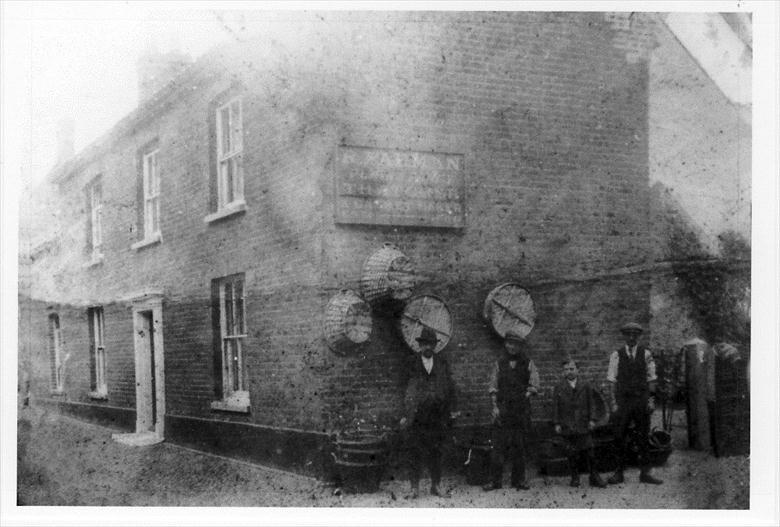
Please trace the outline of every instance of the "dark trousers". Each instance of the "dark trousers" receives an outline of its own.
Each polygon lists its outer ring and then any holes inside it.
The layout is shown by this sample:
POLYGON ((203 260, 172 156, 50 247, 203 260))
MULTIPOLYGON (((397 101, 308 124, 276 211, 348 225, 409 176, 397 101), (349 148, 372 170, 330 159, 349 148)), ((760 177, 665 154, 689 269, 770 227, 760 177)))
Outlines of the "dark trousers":
POLYGON ((595 463, 595 459, 592 438, 590 434, 573 434, 562 436, 567 443, 569 453, 568 457, 571 476, 575 478, 579 476, 580 461, 584 455, 587 462, 587 470, 591 477, 596 476, 595 463))
POLYGON ((493 429, 493 447, 491 458, 491 473, 494 486, 501 486, 503 478, 503 466, 508 459, 511 463, 511 484, 515 486, 526 482, 526 433, 525 426, 495 425, 493 429))
POLYGON ((407 432, 406 440, 407 456, 410 483, 414 486, 419 486, 422 465, 425 463, 430 473, 432 485, 438 485, 441 479, 441 449, 444 433, 443 427, 432 425, 424 425, 414 424, 407 432))
POLYGON ((615 430, 615 435, 617 443, 617 468, 620 472, 624 469, 628 445, 628 432, 630 425, 634 423, 634 432, 637 438, 638 456, 638 463, 643 473, 649 469, 648 446, 648 441, 650 421, 650 416, 647 409, 648 399, 643 397, 618 400, 618 413, 614 416, 615 430))

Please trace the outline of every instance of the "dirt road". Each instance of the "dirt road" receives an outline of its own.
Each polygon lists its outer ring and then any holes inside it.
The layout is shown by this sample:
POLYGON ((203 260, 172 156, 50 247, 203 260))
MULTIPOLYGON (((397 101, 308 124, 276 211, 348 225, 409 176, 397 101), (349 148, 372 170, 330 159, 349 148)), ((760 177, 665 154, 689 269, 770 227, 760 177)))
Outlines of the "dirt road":
POLYGON ((665 465, 654 472, 666 482, 661 486, 639 485, 637 470, 628 470, 626 483, 604 489, 590 489, 587 484, 577 489, 566 486, 569 479, 535 476, 531 480, 531 490, 522 492, 507 489, 486 493, 479 488, 466 485, 461 476, 444 478, 443 486, 452 492, 450 499, 427 496, 425 491, 417 501, 404 500, 409 485, 403 481, 384 481, 378 493, 357 495, 334 495, 334 488, 310 478, 194 451, 166 443, 143 447, 132 447, 116 443, 111 438, 112 430, 38 408, 25 408, 20 411, 18 423, 18 449, 17 496, 19 505, 206 506, 322 507, 472 507, 529 508, 639 508, 696 509, 719 508, 742 509, 749 507, 749 461, 748 457, 715 458, 706 453, 676 449, 665 465))

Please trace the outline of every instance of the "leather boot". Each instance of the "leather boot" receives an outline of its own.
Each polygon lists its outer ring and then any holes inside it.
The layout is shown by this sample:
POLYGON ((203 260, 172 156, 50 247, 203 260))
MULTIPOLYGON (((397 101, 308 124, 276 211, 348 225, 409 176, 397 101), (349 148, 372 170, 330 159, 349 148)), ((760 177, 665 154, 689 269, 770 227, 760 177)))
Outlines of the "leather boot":
POLYGON ((607 488, 607 483, 602 479, 599 473, 594 471, 595 472, 591 472, 589 479, 589 483, 591 487, 603 488, 607 488))
POLYGON ((642 469, 640 472, 639 482, 649 484, 659 485, 663 483, 663 481, 652 476, 649 469, 642 469))
POLYGON ((408 495, 406 499, 417 499, 419 496, 419 481, 415 482, 411 482, 411 492, 409 496, 408 495))
POLYGON ((573 455, 569 457, 569 465, 571 477, 569 484, 569 486, 574 487, 580 487, 580 477, 578 463, 579 460, 577 455, 573 455))
POLYGON ((604 488, 608 486, 601 477, 597 471, 595 467, 595 458, 592 449, 587 452, 587 457, 589 476, 589 483, 591 487, 604 488))
POLYGON ((624 482, 624 474, 622 469, 619 469, 615 471, 615 472, 607 481, 608 484, 619 484, 624 482))

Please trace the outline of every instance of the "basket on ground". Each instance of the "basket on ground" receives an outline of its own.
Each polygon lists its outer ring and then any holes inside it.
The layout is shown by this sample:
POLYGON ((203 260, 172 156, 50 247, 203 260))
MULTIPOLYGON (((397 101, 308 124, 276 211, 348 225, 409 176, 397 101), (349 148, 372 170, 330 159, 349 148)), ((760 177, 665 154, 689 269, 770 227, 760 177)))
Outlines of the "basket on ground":
POLYGON ((378 490, 383 475, 387 466, 389 449, 387 439, 384 434, 356 433, 339 435, 335 438, 333 456, 337 480, 337 484, 346 492, 355 493, 372 493, 378 490))

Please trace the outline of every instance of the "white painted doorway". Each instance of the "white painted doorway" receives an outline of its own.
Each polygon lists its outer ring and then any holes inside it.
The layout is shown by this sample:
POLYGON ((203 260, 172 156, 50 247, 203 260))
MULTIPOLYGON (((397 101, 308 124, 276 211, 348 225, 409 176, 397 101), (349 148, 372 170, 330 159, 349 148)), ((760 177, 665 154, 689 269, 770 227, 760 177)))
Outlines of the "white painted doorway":
POLYGON ((136 299, 132 303, 135 365, 136 405, 136 428, 134 434, 114 434, 113 438, 122 443, 136 445, 146 445, 164 441, 165 390, 162 309, 162 297, 158 295, 146 295, 136 299))

